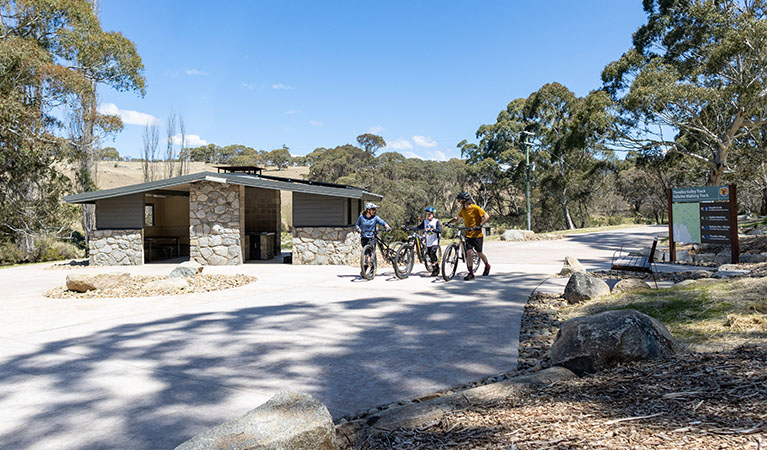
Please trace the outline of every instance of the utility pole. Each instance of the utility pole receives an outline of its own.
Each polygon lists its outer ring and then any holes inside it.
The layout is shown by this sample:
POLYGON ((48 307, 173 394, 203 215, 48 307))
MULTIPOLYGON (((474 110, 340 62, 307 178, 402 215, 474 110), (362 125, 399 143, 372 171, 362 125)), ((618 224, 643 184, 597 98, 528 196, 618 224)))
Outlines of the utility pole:
MULTIPOLYGON (((527 137, 523 139, 523 144, 525 147, 526 169, 526 206, 527 230, 531 230, 531 217, 530 194, 530 170, 529 149, 531 145, 535 143, 527 141, 527 137)), ((534 136, 534 133, 527 131, 522 131, 523 134, 531 136, 534 136)))

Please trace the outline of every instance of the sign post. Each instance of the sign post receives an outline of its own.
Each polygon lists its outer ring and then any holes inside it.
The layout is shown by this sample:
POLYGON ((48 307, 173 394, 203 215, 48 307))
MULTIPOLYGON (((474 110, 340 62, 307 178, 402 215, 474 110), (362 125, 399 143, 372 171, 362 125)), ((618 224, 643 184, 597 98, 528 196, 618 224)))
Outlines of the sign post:
POLYGON ((735 184, 725 186, 714 186, 679 188, 667 189, 669 213, 670 262, 674 262, 676 258, 676 242, 717 244, 731 246, 732 263, 738 263, 739 259, 736 188, 735 184))

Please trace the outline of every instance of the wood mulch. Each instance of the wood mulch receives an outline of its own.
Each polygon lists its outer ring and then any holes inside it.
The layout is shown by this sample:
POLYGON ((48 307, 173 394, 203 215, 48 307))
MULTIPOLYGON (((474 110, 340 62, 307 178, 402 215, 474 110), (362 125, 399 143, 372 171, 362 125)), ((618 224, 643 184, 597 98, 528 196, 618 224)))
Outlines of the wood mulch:
POLYGON ((536 449, 764 449, 767 444, 767 349, 763 346, 744 346, 730 352, 685 354, 673 359, 620 366, 591 377, 576 379, 533 390, 492 404, 477 405, 468 409, 449 413, 439 421, 420 428, 375 435, 368 439, 363 448, 419 449, 428 448, 517 449, 521 450, 536 449))
MULTIPOLYGON (((685 353, 668 360, 626 364, 597 374, 519 393, 502 401, 450 412, 440 419, 419 428, 371 434, 360 449, 502 449, 506 450, 563 449, 767 449, 767 344, 750 344, 727 352, 685 353)), ((518 373, 540 370, 549 366, 548 353, 560 325, 558 312, 566 304, 560 295, 538 293, 530 297, 523 316, 519 352, 518 373)))

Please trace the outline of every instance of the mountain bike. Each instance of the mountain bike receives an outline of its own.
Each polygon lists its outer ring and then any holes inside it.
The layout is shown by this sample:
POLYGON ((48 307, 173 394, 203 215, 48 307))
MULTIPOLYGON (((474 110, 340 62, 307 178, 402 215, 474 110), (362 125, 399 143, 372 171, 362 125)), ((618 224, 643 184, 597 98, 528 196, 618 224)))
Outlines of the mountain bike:
POLYGON ((432 261, 428 248, 426 245, 425 233, 432 233, 430 232, 420 232, 416 231, 412 235, 408 237, 407 241, 400 247, 397 253, 396 266, 400 271, 401 278, 406 278, 411 274, 416 256, 420 262, 424 264, 427 272, 433 272, 435 268, 439 267, 439 259, 441 255, 441 247, 437 247, 437 253, 436 260, 432 261))
MULTIPOLYGON (((449 281, 454 277, 458 267, 459 261, 467 261, 466 250, 466 242, 465 231, 479 230, 483 227, 475 227, 469 228, 462 226, 454 226, 446 223, 444 226, 456 229, 458 233, 453 242, 449 244, 445 251, 441 262, 442 272, 442 276, 445 281, 449 281)), ((475 251, 475 257, 473 263, 473 272, 476 273, 479 268, 481 260, 475 251)))
POLYGON ((378 265, 376 247, 380 248, 381 253, 384 259, 393 265, 396 277, 401 279, 407 276, 402 276, 396 264, 396 257, 398 249, 405 243, 401 242, 395 242, 390 245, 383 241, 380 236, 377 230, 373 232, 373 241, 364 246, 362 250, 360 260, 361 276, 367 280, 372 280, 376 274, 378 265))

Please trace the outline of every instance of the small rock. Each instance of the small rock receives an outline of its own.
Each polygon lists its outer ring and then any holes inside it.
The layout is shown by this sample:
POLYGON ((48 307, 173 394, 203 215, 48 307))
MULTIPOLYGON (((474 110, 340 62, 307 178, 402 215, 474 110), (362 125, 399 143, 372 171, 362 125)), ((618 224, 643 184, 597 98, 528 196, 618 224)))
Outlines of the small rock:
POLYGON ((193 276, 203 271, 203 266, 195 261, 185 261, 172 270, 169 276, 171 278, 184 278, 188 277, 193 276))
POLYGON ((674 284, 673 287, 686 287, 694 284, 698 281, 697 280, 689 279, 687 279, 674 284))
POLYGON ((168 278, 154 281, 146 285, 145 288, 149 291, 173 292, 190 287, 187 281, 182 278, 168 278))
POLYGON ((68 290, 78 292, 86 292, 91 290, 112 288, 130 281, 130 274, 122 272, 111 272, 113 273, 90 274, 85 274, 79 273, 66 275, 66 285, 68 290))
POLYGON ((651 289, 650 285, 644 281, 633 278, 628 279, 624 279, 618 282, 612 289, 612 293, 619 293, 643 289, 651 289))
POLYGON ((521 230, 507 230, 501 235, 500 239, 503 241, 522 241, 526 240, 525 235, 521 230))
POLYGON ((715 278, 720 278, 718 279, 727 278, 731 278, 745 276, 751 272, 748 270, 733 269, 727 270, 722 270, 720 269, 712 275, 715 278))
POLYGON ((756 228, 746 232, 746 235, 753 236, 760 236, 764 234, 765 233, 761 230, 757 228, 756 228))
POLYGON ((580 272, 585 273, 586 271, 585 267, 574 257, 566 256, 564 261, 564 265, 559 274, 559 276, 564 277, 570 277, 573 273, 580 272))
POLYGON ((564 296, 568 303, 573 304, 596 298, 610 294, 610 287, 602 280, 585 273, 576 272, 571 276, 567 284, 564 292, 564 296))

